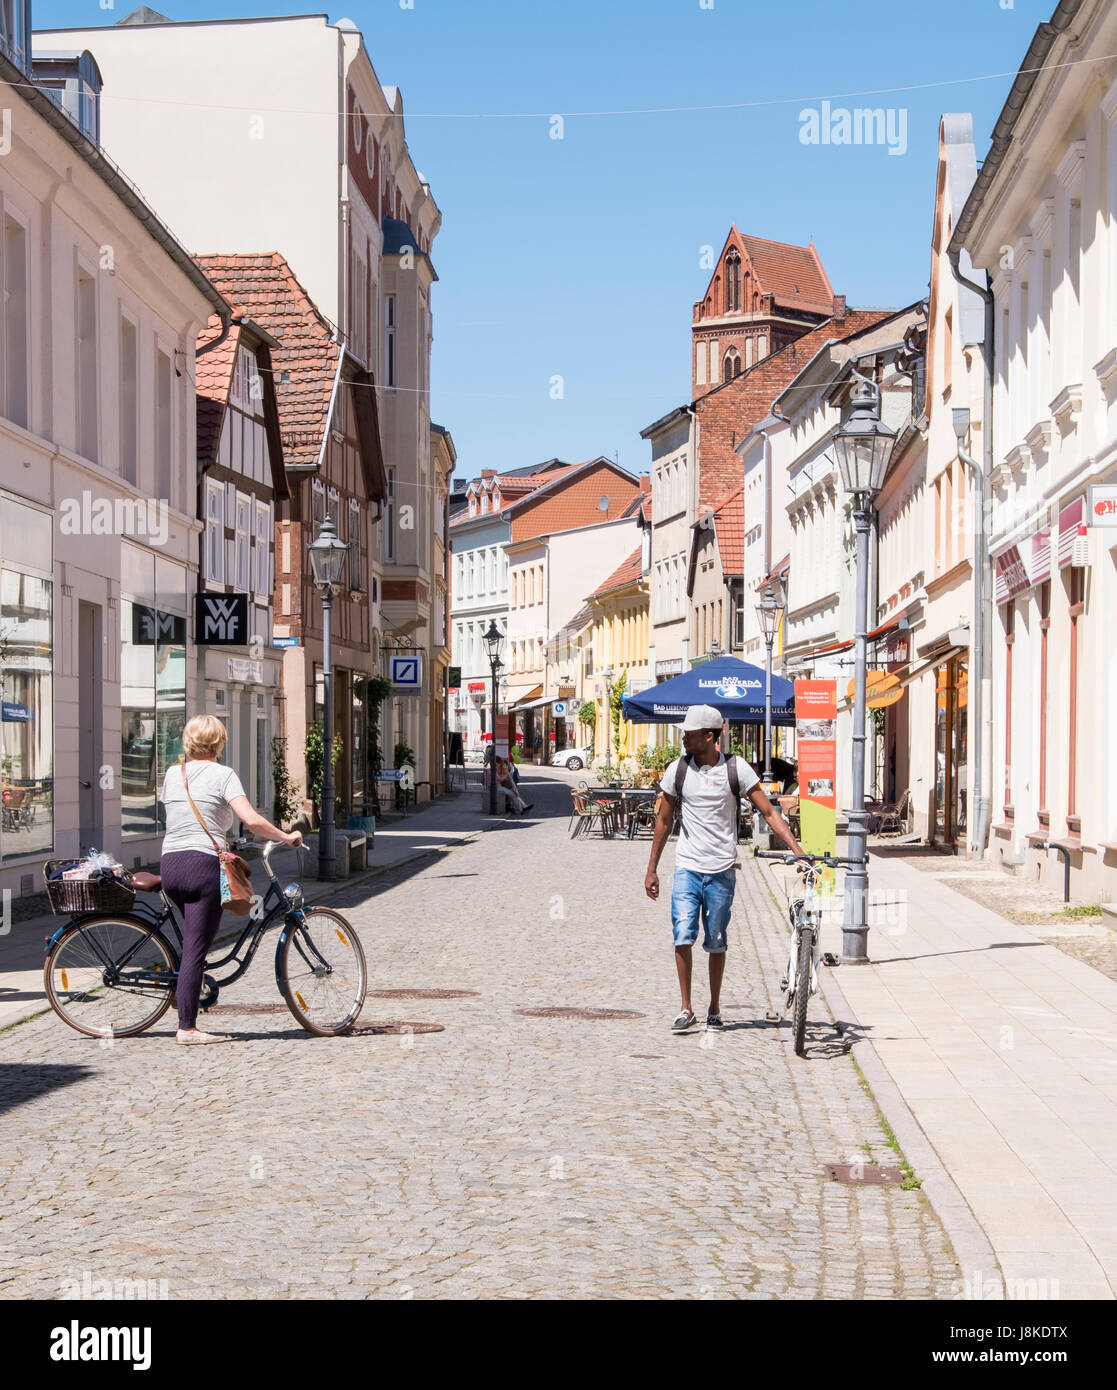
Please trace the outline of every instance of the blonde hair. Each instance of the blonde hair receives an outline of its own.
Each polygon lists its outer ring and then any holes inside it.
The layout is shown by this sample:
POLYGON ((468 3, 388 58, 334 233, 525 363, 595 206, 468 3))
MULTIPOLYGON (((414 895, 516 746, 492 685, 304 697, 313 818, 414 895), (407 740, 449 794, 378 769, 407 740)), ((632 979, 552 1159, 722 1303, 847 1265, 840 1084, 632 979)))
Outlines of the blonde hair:
POLYGON ((221 721, 209 714, 195 716, 187 721, 182 734, 182 746, 189 757, 211 758, 219 755, 227 740, 227 732, 221 721))

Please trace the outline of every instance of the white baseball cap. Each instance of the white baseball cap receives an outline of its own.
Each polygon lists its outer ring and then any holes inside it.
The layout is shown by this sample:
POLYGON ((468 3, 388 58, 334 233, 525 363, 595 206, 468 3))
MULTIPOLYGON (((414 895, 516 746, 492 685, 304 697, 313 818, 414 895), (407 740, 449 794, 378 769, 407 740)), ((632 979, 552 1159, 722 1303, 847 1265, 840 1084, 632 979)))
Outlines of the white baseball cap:
POLYGON ((684 721, 680 725, 684 732, 712 729, 721 730, 723 723, 723 716, 715 707, 708 705, 694 705, 689 708, 684 721))

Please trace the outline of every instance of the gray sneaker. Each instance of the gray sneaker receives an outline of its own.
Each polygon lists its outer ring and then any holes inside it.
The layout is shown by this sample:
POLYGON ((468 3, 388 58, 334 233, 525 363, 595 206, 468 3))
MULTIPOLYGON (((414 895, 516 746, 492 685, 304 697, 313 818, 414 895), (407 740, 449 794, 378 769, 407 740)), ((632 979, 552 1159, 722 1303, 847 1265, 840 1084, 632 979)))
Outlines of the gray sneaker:
POLYGON ((672 1025, 672 1031, 676 1033, 682 1033, 687 1031, 696 1026, 698 1021, 694 1013, 688 1010, 684 1010, 677 1015, 672 1025))
POLYGON ((706 1024, 707 1030, 722 1030, 725 1026, 724 1019, 720 1013, 712 1013, 707 1015, 706 1024))

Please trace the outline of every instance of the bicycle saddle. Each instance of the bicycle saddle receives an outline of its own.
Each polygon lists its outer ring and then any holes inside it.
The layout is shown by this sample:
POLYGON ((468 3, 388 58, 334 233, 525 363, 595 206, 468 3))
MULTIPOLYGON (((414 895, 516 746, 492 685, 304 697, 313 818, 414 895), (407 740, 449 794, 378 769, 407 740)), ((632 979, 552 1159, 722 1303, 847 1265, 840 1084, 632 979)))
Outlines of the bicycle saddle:
POLYGON ((161 887, 161 876, 139 870, 131 875, 134 886, 141 892, 159 892, 161 887))

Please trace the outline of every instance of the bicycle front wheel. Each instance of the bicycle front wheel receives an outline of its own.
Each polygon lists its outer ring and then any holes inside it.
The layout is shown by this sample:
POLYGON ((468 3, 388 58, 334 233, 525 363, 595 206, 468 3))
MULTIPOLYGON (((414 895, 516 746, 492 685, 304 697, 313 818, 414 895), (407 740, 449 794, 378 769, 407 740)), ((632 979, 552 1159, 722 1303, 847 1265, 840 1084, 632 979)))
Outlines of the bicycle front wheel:
POLYGON ((794 1049, 797 1055, 801 1056, 805 1055, 805 1027, 813 964, 813 930, 803 926, 800 931, 798 957, 794 989, 793 1022, 794 1049))
POLYGON ((87 1036, 120 1037, 136 1035, 154 1024, 168 1009, 178 963, 171 946, 162 935, 144 923, 127 918, 97 917, 82 921, 64 931, 49 953, 44 964, 44 988, 51 1007, 68 1025, 87 1036))
POLYGON ((334 1036, 345 1032, 353 1026, 363 1006, 367 982, 367 971, 363 949, 355 931, 340 913, 324 907, 310 907, 288 919, 280 940, 277 976, 281 991, 292 1014, 304 1029, 319 1036, 334 1036))

